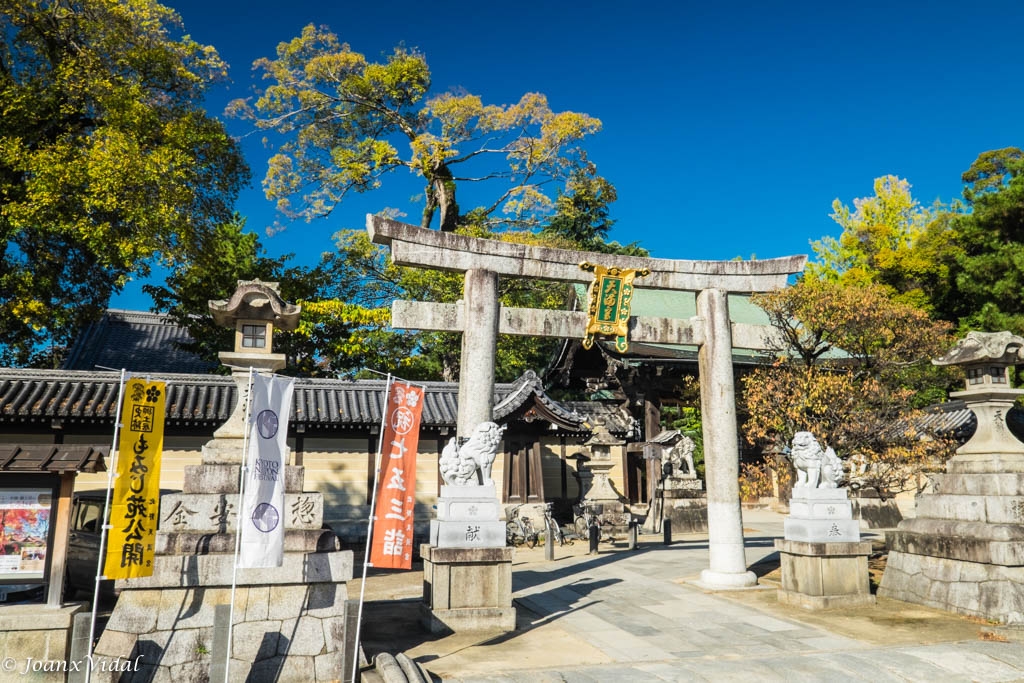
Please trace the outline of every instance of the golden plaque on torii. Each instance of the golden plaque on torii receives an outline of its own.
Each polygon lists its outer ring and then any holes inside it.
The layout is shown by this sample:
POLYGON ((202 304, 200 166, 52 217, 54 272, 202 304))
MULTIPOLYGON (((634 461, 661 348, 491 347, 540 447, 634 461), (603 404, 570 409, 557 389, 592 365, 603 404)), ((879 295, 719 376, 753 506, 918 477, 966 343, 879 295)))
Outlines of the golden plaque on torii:
POLYGON ((622 354, 628 350, 628 326, 630 315, 630 305, 634 289, 632 283, 635 277, 649 275, 650 271, 646 268, 636 269, 624 269, 616 267, 607 267, 584 262, 579 264, 581 270, 595 273, 595 278, 588 291, 589 317, 583 344, 584 349, 592 348, 595 335, 615 336, 615 349, 622 354))

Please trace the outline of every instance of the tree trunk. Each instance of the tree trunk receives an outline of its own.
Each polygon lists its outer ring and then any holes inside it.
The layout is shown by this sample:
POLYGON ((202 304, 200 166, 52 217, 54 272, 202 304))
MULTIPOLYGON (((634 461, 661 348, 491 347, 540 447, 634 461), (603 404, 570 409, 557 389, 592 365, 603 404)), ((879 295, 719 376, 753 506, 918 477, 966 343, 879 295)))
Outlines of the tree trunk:
POLYGON ((439 229, 443 232, 452 232, 458 227, 459 215, 459 209, 456 200, 456 187, 451 172, 445 165, 438 167, 428 176, 429 184, 426 191, 426 205, 420 227, 429 228, 436 211, 440 210, 439 229))

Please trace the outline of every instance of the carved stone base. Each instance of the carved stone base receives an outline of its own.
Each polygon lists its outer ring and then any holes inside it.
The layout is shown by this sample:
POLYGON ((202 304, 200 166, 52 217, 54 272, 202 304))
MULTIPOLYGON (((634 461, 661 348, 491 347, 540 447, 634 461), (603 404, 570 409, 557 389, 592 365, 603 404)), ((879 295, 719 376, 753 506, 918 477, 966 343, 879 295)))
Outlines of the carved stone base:
POLYGON ((784 520, 784 535, 787 540, 816 544, 824 543, 829 544, 860 541, 859 521, 852 518, 852 507, 845 488, 818 488, 794 487, 790 504, 790 513, 784 520))
POLYGON ((484 485, 469 485, 463 486, 443 485, 437 503, 436 519, 430 521, 429 544, 439 548, 504 548, 506 544, 506 523, 499 520, 499 508, 494 483, 484 485))
POLYGON ((423 602, 421 610, 421 622, 431 633, 444 634, 455 632, 506 632, 515 630, 515 609, 512 605, 512 586, 511 569, 513 548, 438 548, 424 543, 420 549, 423 565, 423 602))
POLYGON ((997 621, 1004 624, 1024 624, 1024 472, 964 472, 963 462, 976 462, 958 456, 948 463, 949 473, 932 475, 934 493, 919 496, 916 507, 917 517, 901 521, 896 531, 886 533, 889 556, 879 595, 997 621))
POLYGON ((708 529, 708 521, 707 500, 706 493, 699 489, 690 490, 671 490, 665 492, 664 509, 663 517, 670 520, 672 533, 706 533, 708 529))
POLYGON ((778 592, 779 602, 811 609, 849 608, 873 605, 876 597, 870 593, 867 559, 871 552, 871 542, 810 543, 780 539, 775 539, 775 546, 780 553, 782 586, 778 592))

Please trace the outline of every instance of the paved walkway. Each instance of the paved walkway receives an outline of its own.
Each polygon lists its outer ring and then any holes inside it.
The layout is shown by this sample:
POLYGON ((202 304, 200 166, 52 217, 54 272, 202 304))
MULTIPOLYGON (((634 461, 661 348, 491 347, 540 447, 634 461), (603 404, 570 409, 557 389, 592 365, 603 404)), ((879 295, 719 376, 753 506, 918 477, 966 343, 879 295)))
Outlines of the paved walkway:
MULTIPOLYGON (((811 612, 778 604, 772 589, 709 593, 687 582, 707 566, 707 542, 695 536, 667 547, 653 537, 637 551, 605 550, 598 556, 584 555, 586 548, 556 549, 563 558, 544 563, 542 549, 518 552, 512 575, 519 622, 516 632, 491 638, 456 636, 409 644, 402 648, 438 680, 499 682, 602 681, 1024 681, 1024 644, 986 640, 980 622, 881 598, 877 607, 833 612, 811 612)), ((745 512, 748 561, 752 566, 774 553, 773 539, 782 534, 782 518, 768 511, 745 512)))

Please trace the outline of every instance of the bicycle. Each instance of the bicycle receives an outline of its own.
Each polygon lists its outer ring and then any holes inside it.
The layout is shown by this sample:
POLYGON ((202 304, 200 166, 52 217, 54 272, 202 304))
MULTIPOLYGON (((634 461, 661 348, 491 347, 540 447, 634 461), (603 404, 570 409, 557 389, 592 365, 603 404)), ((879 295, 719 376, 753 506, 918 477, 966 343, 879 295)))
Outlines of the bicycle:
POLYGON ((571 538, 567 538, 560 526, 554 518, 552 514, 553 508, 553 503, 549 502, 545 504, 544 513, 544 525, 547 533, 550 533, 553 539, 557 541, 560 546, 569 545, 573 542, 571 538))
POLYGON ((506 525, 506 545, 514 547, 525 544, 528 548, 532 548, 536 546, 538 539, 538 533, 534 528, 529 518, 520 515, 521 504, 512 509, 510 517, 506 525))
POLYGON ((589 533, 590 527, 596 525, 600 531, 599 537, 601 541, 609 540, 601 529, 604 523, 602 515, 604 506, 591 504, 578 503, 573 506, 574 516, 574 527, 576 535, 582 539, 589 539, 589 533))

